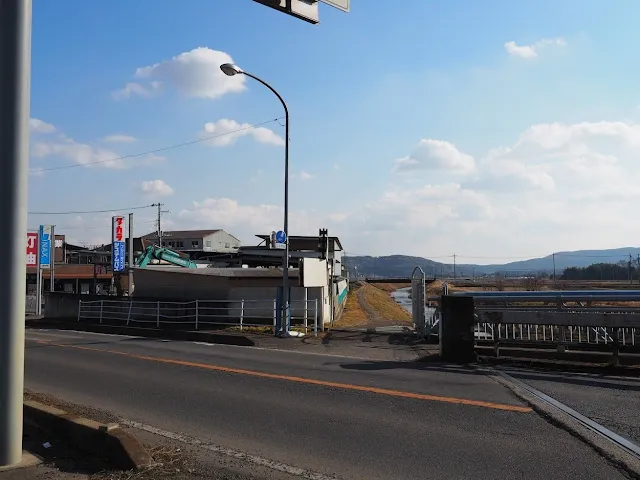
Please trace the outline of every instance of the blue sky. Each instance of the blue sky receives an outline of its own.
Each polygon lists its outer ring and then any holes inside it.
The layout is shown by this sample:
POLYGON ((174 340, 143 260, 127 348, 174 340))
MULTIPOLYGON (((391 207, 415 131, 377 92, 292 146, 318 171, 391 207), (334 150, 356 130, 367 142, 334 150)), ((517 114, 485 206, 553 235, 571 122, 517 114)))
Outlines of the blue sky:
MULTIPOLYGON (((271 83, 286 98, 291 114, 291 234, 316 234, 320 226, 341 237, 348 252, 378 255, 400 253, 434 257, 456 253, 462 261, 475 262, 474 257, 523 257, 565 250, 636 245, 640 230, 634 221, 640 167, 636 161, 640 148, 640 101, 637 22, 640 6, 637 1, 437 1, 407 0, 400 2, 353 0, 350 14, 321 4, 321 24, 313 26, 248 0, 126 1, 57 2, 34 0, 31 117, 50 125, 33 127, 29 210, 50 212, 98 210, 146 205, 160 200, 167 205, 166 228, 223 228, 251 244, 253 235, 281 227, 284 121, 281 106, 269 90, 248 78, 217 76, 217 64, 227 58, 271 83), (79 164, 163 149, 243 127, 235 134, 130 159, 87 166, 79 164), (269 131, 244 127, 262 122, 269 131), (118 92, 131 83, 128 96, 118 92)), ((30 215, 29 226, 54 222, 71 240, 92 243, 109 240, 109 213, 80 215, 30 215)), ((136 210, 136 234, 149 233, 154 211, 136 210)))

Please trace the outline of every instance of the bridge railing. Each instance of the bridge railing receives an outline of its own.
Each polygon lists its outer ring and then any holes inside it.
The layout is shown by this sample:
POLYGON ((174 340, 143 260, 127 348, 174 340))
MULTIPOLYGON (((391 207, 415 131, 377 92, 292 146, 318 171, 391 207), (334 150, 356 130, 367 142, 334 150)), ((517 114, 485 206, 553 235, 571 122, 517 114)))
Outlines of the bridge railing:
POLYGON ((499 346, 511 346, 520 347, 553 345, 560 351, 571 349, 612 351, 616 358, 621 349, 631 353, 640 353, 640 291, 582 291, 497 292, 455 292, 453 296, 470 296, 474 298, 476 320, 475 335, 478 344, 492 344, 497 354, 499 346))

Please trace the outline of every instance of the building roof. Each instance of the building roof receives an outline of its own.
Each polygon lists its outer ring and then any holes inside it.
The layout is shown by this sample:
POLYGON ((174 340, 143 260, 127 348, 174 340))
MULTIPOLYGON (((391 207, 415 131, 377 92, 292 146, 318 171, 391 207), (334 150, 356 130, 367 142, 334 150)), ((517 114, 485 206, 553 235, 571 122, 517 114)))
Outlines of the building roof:
MULTIPOLYGON (((295 242, 306 242, 313 241, 317 242, 319 237, 317 236, 289 236, 290 246, 295 242)), ((335 246, 333 250, 341 251, 344 250, 338 237, 334 236, 329 236, 329 243, 335 246)), ((266 235, 260 234, 255 236, 265 241, 268 241, 272 235, 266 235)))
MULTIPOLYGON (((144 270, 151 271, 155 271, 180 274, 199 275, 233 278, 282 278, 282 269, 278 268, 199 268, 195 269, 183 268, 178 268, 167 266, 153 266, 152 268, 144 267, 144 270)), ((298 269, 290 269, 289 274, 291 278, 297 278, 298 274, 298 269)), ((137 268, 134 270, 140 270, 143 268, 137 268)))
MULTIPOLYGON (((204 237, 218 232, 223 229, 211 229, 209 230, 197 230, 175 231, 164 231, 162 236, 180 238, 200 237, 204 237)), ((152 232, 140 238, 157 238, 157 232, 152 232)))

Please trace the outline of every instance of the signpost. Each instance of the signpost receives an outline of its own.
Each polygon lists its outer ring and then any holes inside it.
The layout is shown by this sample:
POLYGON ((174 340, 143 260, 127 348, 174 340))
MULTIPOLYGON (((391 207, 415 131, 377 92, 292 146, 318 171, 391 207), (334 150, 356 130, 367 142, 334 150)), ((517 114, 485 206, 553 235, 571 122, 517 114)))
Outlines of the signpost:
POLYGON ((279 249, 283 249, 286 247, 287 237, 285 232, 281 230, 275 233, 275 248, 279 249))
POLYGON ((124 230, 125 224, 124 216, 112 216, 112 269, 114 273, 125 271, 126 247, 126 243, 124 230))
POLYGON ((37 267, 38 257, 38 232, 27 232, 26 259, 26 267, 37 267))
POLYGON ((37 253, 36 284, 36 315, 42 315, 42 308, 43 274, 42 270, 46 268, 51 268, 52 264, 51 256, 52 246, 52 233, 53 227, 49 225, 40 225, 37 237, 38 241, 37 253))

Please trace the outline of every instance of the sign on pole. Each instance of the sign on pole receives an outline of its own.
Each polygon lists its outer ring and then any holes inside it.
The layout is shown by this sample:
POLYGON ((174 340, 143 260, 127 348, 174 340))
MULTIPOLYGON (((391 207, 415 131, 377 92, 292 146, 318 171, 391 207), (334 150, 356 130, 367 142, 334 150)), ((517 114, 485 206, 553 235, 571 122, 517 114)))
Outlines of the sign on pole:
POLYGON ((27 232, 26 259, 26 267, 37 267, 38 261, 38 232, 27 232))
POLYGON ((39 232, 39 264, 42 269, 51 267, 51 225, 40 225, 39 232))
POLYGON ((125 221, 123 216, 112 216, 112 268, 113 272, 120 272, 125 270, 126 248, 126 243, 124 230, 125 228, 125 221))

